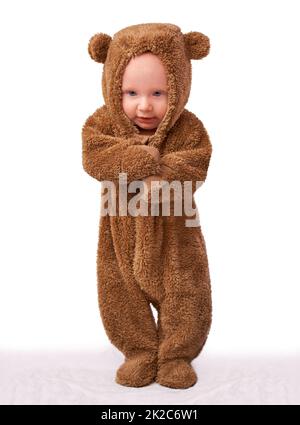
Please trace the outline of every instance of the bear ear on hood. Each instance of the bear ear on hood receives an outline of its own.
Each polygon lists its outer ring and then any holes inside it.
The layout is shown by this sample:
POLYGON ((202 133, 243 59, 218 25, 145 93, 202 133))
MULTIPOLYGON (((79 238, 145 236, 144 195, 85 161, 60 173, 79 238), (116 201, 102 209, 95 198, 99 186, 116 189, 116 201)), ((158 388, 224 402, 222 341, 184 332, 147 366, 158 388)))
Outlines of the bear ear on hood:
POLYGON ((109 35, 102 33, 98 33, 91 37, 89 41, 88 48, 88 52, 92 59, 96 61, 96 62, 103 63, 105 62, 109 46, 112 39, 109 35))
POLYGON ((189 59, 201 59, 206 56, 208 55, 210 48, 210 43, 209 38, 205 35, 199 32, 188 32, 190 33, 183 34, 185 46, 189 59))

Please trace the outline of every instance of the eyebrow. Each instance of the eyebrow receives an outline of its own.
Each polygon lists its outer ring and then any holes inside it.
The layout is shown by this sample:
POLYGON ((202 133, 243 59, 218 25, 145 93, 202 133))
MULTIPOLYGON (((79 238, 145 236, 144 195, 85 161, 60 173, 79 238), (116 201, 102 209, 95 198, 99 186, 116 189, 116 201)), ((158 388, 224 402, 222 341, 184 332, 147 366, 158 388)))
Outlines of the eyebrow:
MULTIPOLYGON (((129 86, 129 87, 122 88, 122 91, 136 91, 136 89, 132 87, 129 86)), ((167 87, 166 89, 158 88, 154 88, 148 91, 156 91, 167 92, 167 87)))

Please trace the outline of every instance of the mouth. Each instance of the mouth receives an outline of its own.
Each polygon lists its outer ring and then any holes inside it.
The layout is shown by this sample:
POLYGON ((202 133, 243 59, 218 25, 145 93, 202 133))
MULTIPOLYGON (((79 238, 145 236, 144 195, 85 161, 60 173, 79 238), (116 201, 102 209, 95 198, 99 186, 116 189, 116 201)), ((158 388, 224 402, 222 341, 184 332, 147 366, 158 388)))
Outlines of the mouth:
POLYGON ((154 120, 156 118, 152 117, 137 117, 138 120, 147 122, 150 121, 154 120))

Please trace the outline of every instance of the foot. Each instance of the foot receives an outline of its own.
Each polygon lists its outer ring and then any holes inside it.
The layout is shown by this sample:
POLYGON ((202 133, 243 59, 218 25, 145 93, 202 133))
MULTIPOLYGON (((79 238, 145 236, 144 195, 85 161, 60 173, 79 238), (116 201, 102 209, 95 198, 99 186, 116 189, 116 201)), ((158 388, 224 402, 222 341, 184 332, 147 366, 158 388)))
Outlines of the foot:
POLYGON ((131 387, 140 387, 148 385, 154 381, 157 371, 157 361, 156 357, 152 354, 147 353, 143 353, 126 360, 119 368, 117 371, 115 380, 118 384, 131 387))
POLYGON ((159 365, 156 381, 158 383, 161 385, 172 388, 181 389, 188 388, 194 385, 197 381, 197 377, 196 373, 191 365, 187 361, 180 359, 168 361, 160 366, 159 365))

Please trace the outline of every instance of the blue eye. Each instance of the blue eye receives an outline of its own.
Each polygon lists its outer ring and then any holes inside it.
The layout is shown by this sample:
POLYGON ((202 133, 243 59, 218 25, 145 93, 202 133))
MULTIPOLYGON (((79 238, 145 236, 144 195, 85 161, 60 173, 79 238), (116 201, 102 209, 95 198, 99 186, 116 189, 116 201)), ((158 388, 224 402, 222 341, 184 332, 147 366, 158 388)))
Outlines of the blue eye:
POLYGON ((161 94, 161 92, 159 91, 155 91, 154 93, 155 97, 156 95, 160 96, 161 94))
POLYGON ((133 94, 133 96, 137 93, 134 91, 128 91, 129 96, 132 96, 133 94))

